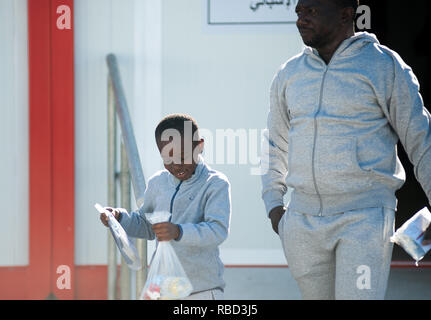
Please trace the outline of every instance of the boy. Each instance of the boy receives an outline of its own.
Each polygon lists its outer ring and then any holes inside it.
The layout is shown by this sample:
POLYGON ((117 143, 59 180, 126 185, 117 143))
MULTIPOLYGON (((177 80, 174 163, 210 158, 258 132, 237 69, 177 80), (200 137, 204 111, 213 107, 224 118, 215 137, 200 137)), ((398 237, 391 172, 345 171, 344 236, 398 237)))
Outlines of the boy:
MULTIPOLYGON (((215 300, 222 299, 225 285, 223 278, 224 267, 220 259, 218 246, 226 239, 229 231, 231 208, 230 183, 225 175, 210 168, 206 165, 201 155, 204 145, 204 140, 200 138, 196 121, 188 115, 175 114, 168 116, 161 120, 155 131, 156 142, 164 163, 165 170, 159 171, 149 179, 144 198, 144 205, 136 212, 128 213, 123 209, 115 209, 109 208, 123 227, 129 236, 161 241, 171 241, 181 263, 193 286, 193 293, 186 299, 195 300, 215 300), (168 211, 172 214, 171 221, 152 225, 145 219, 145 212, 168 211)), ((103 224, 107 225, 106 214, 101 214, 100 218, 103 224)))

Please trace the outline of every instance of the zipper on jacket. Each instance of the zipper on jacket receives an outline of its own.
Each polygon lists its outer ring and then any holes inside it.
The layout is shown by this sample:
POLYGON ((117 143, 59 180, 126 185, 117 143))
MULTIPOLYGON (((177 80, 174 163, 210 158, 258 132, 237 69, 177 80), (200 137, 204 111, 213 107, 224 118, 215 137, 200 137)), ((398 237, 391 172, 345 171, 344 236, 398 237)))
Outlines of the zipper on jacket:
MULTIPOLYGON (((176 188, 176 189, 171 199, 170 206, 170 211, 171 215, 169 219, 169 223, 171 221, 172 217, 172 212, 174 200, 178 192, 183 181, 180 181, 180 182, 176 188)), ((158 248, 158 242, 156 238, 156 246, 155 251, 154 251, 149 264, 151 266, 155 255, 158 248)))
POLYGON ((170 221, 172 217, 173 212, 173 208, 174 200, 179 190, 181 185, 183 182, 184 181, 180 181, 180 182, 176 188, 176 189, 171 199, 170 205, 170 209, 171 217, 169 220, 170 221))
POLYGON ((318 133, 318 129, 317 116, 320 112, 322 104, 323 91, 324 87, 324 83, 328 69, 328 66, 325 66, 325 70, 323 74, 321 86, 320 90, 319 103, 318 108, 314 116, 314 136, 312 154, 312 173, 314 186, 319 200, 320 209, 319 210, 319 216, 321 217, 323 214, 323 204, 322 200, 317 184, 316 176, 315 171, 315 152, 316 144, 318 133))

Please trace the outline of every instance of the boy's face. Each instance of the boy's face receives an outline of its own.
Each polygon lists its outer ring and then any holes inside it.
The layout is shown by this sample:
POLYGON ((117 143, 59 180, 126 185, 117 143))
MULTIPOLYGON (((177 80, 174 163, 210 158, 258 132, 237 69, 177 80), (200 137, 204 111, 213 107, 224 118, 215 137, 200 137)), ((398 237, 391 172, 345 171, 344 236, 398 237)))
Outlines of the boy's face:
POLYGON ((190 178, 193 174, 197 166, 199 154, 203 152, 204 140, 194 141, 191 139, 181 137, 181 139, 170 139, 170 141, 162 141, 158 138, 157 145, 166 169, 179 180, 184 181, 190 178))

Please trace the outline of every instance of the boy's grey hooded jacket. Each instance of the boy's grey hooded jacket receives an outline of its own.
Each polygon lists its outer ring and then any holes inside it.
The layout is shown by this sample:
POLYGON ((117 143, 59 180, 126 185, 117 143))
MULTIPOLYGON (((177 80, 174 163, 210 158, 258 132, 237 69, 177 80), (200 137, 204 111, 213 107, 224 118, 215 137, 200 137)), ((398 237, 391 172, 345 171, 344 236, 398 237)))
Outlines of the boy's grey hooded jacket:
POLYGON ((229 230, 231 207, 230 182, 223 174, 208 167, 201 158, 192 177, 182 182, 175 177, 166 170, 162 170, 151 177, 148 182, 144 197, 144 205, 136 212, 128 213, 122 209, 119 221, 129 236, 154 240, 155 236, 150 223, 145 218, 146 212, 166 211, 171 212, 171 222, 180 225, 181 235, 179 241, 170 241, 180 261, 193 286, 193 293, 217 288, 224 289, 225 285, 223 274, 224 267, 219 257, 219 246, 227 237, 229 230))
POLYGON ((397 144, 399 138, 415 168, 414 173, 427 195, 431 200, 431 115, 424 107, 419 91, 419 83, 412 71, 395 52, 381 45, 373 34, 361 32, 344 41, 336 51, 328 65, 320 57, 317 51, 307 46, 303 52, 285 63, 274 79, 271 89, 271 100, 267 131, 264 137, 262 168, 265 173, 262 177, 262 196, 268 214, 274 207, 283 206, 283 198, 288 186, 294 189, 289 206, 294 210, 313 215, 329 215, 350 210, 372 207, 396 208, 395 191, 405 183, 405 172, 397 156, 397 144))

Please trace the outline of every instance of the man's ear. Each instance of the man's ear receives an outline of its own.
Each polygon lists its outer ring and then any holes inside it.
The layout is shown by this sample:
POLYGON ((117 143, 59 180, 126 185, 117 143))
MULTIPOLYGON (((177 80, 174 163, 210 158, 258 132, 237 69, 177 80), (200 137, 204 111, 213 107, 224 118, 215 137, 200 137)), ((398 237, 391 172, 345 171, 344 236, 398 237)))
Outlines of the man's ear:
POLYGON ((199 153, 202 153, 203 151, 205 142, 203 138, 201 138, 198 145, 199 151, 199 153))
POLYGON ((351 24, 351 23, 355 21, 356 13, 352 7, 341 8, 341 20, 343 25, 351 24))

